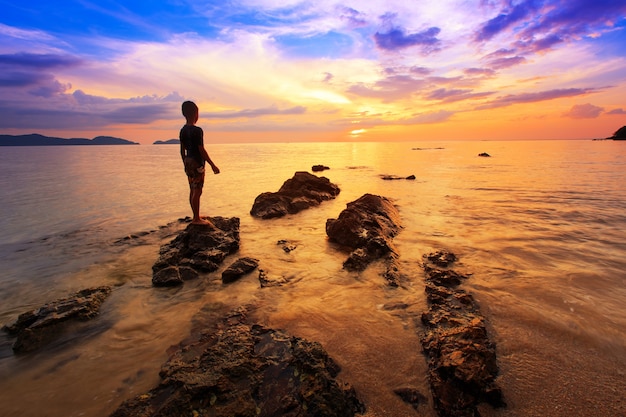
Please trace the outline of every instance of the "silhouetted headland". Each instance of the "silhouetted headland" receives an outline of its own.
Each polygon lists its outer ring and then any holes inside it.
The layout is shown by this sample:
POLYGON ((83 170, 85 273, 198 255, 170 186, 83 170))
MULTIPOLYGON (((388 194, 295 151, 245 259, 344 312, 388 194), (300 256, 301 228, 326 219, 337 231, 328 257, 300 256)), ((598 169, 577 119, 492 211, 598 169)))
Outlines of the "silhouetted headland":
POLYGON ((152 143, 155 145, 167 145, 174 144, 178 145, 180 144, 180 140, 178 139, 171 139, 167 140, 158 140, 152 143))
POLYGON ((626 126, 623 126, 614 133, 613 136, 612 136, 606 139, 621 140, 626 140, 626 126))
POLYGON ((139 143, 119 138, 107 136, 98 136, 92 139, 80 138, 72 138, 68 139, 55 137, 50 137, 32 133, 34 134, 20 135, 0 135, 0 146, 41 146, 86 145, 139 145, 139 143))

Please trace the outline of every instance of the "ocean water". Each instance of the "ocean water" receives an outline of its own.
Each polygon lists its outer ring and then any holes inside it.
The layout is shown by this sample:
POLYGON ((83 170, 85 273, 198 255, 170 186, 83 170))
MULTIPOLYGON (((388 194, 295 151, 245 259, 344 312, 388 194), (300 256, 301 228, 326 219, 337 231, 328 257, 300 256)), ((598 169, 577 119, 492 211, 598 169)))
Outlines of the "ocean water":
POLYGON ((223 173, 207 176, 201 207, 203 215, 241 218, 241 249, 223 264, 223 268, 240 256, 254 256, 268 275, 289 278, 288 286, 261 289, 255 272, 232 284, 221 285, 221 270, 171 290, 151 287, 151 269, 160 247, 185 226, 176 220, 189 215, 188 188, 176 146, 1 147, 0 157, 0 324, 10 323, 21 313, 90 286, 110 285, 115 288, 98 317, 38 352, 15 356, 11 350, 12 338, 0 333, 0 416, 107 416, 124 400, 149 390, 158 383, 158 370, 168 357, 168 349, 188 336, 194 314, 216 317, 239 305, 251 305, 257 321, 321 343, 343 369, 338 378, 353 385, 368 407, 367 416, 433 416, 432 403, 414 410, 393 393, 395 388, 412 387, 429 396, 425 363, 419 340, 420 325, 414 320, 426 307, 421 255, 444 248, 458 255, 457 270, 472 276, 462 287, 475 296, 487 320, 490 335, 497 344, 500 384, 509 407, 499 410, 481 407, 484 416, 626 416, 626 145, 624 141, 425 141, 388 143, 208 144, 207 149, 223 173), (388 288, 380 275, 384 267, 376 263, 360 274, 344 271, 341 265, 347 254, 326 239, 325 223, 366 192, 391 198, 402 213, 403 230, 395 239, 406 280, 400 288, 388 288), (342 188, 338 198, 298 214, 271 220, 254 219, 248 213, 257 194, 276 190, 297 171, 307 171, 317 163, 331 167, 321 174, 342 188), (382 181, 381 175, 416 176, 416 180, 382 181), (286 254, 276 242, 285 239, 298 246, 286 254), (384 304, 407 303, 408 309, 387 311, 384 304), (477 157, 483 151, 492 157, 477 157))

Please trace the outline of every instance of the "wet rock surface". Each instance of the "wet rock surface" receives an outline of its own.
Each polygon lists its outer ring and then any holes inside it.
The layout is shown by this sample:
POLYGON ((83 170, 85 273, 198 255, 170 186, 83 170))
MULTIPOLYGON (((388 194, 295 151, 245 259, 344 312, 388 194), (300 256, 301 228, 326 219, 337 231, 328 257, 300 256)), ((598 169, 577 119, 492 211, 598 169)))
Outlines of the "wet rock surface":
POLYGON ((34 310, 21 314, 13 324, 3 326, 3 330, 12 335, 16 336, 16 340, 13 345, 13 351, 17 353, 31 352, 40 348, 62 335, 66 326, 70 322, 90 320, 98 315, 101 305, 111 293, 111 288, 107 286, 85 289, 68 297, 54 301, 34 310))
POLYGON ((313 417, 334 416, 348 417, 365 412, 365 407, 358 399, 353 388, 336 380, 340 369, 318 343, 291 336, 284 332, 249 323, 247 309, 242 307, 232 312, 216 324, 196 323, 197 332, 190 340, 180 345, 160 371, 161 383, 147 393, 125 401, 110 417, 161 416, 209 416, 214 417, 255 416, 309 416, 313 417))
POLYGON ((169 243, 160 248, 159 258, 152 267, 153 273, 152 284, 157 287, 178 286, 188 280, 197 278, 200 273, 206 273, 216 271, 227 256, 239 251, 239 232, 240 220, 236 217, 229 218, 219 217, 212 217, 208 219, 214 224, 215 228, 202 225, 190 224, 169 243))
POLYGON ((354 250, 343 264, 345 269, 357 271, 363 270, 374 260, 387 255, 398 255, 393 243, 393 239, 401 229, 400 215, 397 209, 390 200, 384 197, 370 194, 366 194, 347 205, 346 209, 342 211, 337 219, 328 219, 326 225, 326 232, 330 240, 354 250))
POLYGON ((245 258, 240 258, 228 267, 227 269, 222 272, 222 282, 226 284, 233 282, 237 280, 243 276, 251 272, 258 267, 259 260, 254 258, 248 257, 243 257, 245 258))
POLYGON ((458 288, 468 277, 449 268, 457 257, 448 252, 441 251, 424 256, 424 268, 426 275, 426 292, 429 308, 420 318, 426 329, 421 341, 424 352, 427 358, 429 369, 428 375, 436 411, 443 417, 467 417, 480 415, 477 408, 478 404, 485 402, 494 407, 505 407, 502 393, 496 382, 498 371, 495 344, 489 339, 484 317, 481 315, 479 307, 471 295, 458 288))
POLYGON ((320 204, 324 201, 333 199, 339 194, 340 190, 338 186, 330 182, 327 178, 314 175, 304 171, 300 171, 295 173, 293 177, 285 182, 277 192, 266 192, 258 195, 253 204, 250 214, 263 219, 275 218, 284 216, 288 214, 294 214, 301 211, 320 204))

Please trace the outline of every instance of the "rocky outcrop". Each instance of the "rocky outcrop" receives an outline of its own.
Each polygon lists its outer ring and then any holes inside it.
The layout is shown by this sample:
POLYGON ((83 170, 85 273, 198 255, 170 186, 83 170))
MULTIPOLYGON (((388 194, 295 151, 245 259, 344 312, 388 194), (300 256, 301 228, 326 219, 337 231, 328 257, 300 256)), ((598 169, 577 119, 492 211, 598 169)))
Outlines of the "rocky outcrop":
POLYGON ((189 224, 186 229, 170 242, 161 248, 159 258, 153 266, 152 284, 159 287, 182 285, 184 281, 197 278, 200 273, 206 273, 215 271, 228 255, 237 252, 239 248, 239 218, 210 217, 210 221, 216 226, 215 228, 202 225, 189 224))
POLYGON ((222 281, 224 284, 231 283, 237 280, 243 276, 251 272, 258 267, 259 260, 254 258, 248 257, 243 257, 245 258, 240 258, 232 264, 225 270, 222 273, 222 281))
POLYGON ((280 217, 289 214, 294 214, 308 208, 321 204, 321 202, 333 199, 338 195, 340 191, 339 187, 331 183, 326 177, 318 177, 310 173, 301 171, 295 173, 294 177, 286 181, 281 187, 278 192, 266 192, 259 195, 255 200, 252 208, 249 214, 264 219, 280 217))
POLYGON ((495 381, 498 374, 495 345, 489 338, 484 319, 474 298, 458 287, 467 277, 448 268, 456 258, 453 254, 443 251, 425 256, 426 291, 429 310, 422 314, 421 319, 427 330, 420 341, 427 358, 429 369, 428 375, 436 411, 443 417, 471 417, 480 415, 477 409, 479 403, 486 402, 495 407, 505 406, 502 393, 495 381))
POLYGON ((320 172, 325 170, 329 170, 330 168, 330 167, 323 165, 319 164, 321 165, 313 165, 312 167, 312 171, 315 172, 320 172))
POLYGON ((622 140, 626 140, 626 126, 623 126, 614 133, 614 135, 607 139, 622 140))
POLYGON ((479 153, 478 156, 481 157, 491 157, 491 155, 486 152, 481 152, 483 153, 479 153))
POLYGON ((370 194, 366 194, 356 200, 347 204, 347 208, 341 212, 337 219, 328 219, 326 225, 326 232, 330 240, 353 249, 353 251, 343 265, 345 269, 358 271, 365 269, 370 262, 386 255, 396 255, 397 252, 393 244, 393 239, 401 229, 400 215, 396 207, 387 198, 370 194))
POLYGON ((159 416, 207 416, 218 417, 247 416, 350 417, 365 411, 364 405, 359 401, 353 388, 335 381, 340 369, 319 344, 292 336, 284 332, 248 323, 246 308, 240 308, 221 320, 217 325, 206 323, 194 340, 180 346, 163 367, 160 373, 161 381, 159 385, 147 393, 125 401, 110 417, 159 416))
POLYGON ((67 298, 56 300, 37 309, 21 314, 13 324, 3 326, 3 330, 12 335, 16 336, 16 340, 13 345, 14 352, 21 353, 37 350, 60 336, 69 322, 76 321, 84 321, 97 317, 101 305, 111 292, 111 288, 107 286, 91 288, 80 291, 67 298))

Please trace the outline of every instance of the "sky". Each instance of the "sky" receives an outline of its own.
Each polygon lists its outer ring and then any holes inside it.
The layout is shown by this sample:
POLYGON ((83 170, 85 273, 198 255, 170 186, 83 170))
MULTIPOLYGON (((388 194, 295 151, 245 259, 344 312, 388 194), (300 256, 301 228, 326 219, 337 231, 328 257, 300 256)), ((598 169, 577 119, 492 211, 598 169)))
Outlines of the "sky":
POLYGON ((145 144, 175 138, 184 122, 180 107, 184 100, 197 102, 206 142, 392 141, 547 139, 583 139, 607 137, 626 124, 626 0, 313 0, 156 0, 146 1, 84 0, 0 1, 0 134, 40 134, 63 137, 115 136, 145 144))

